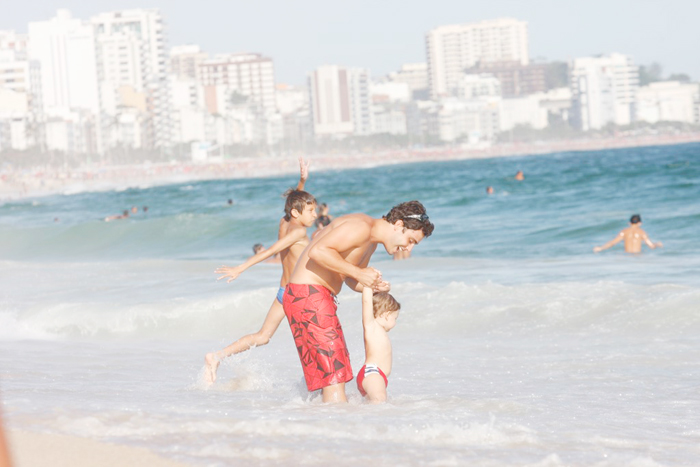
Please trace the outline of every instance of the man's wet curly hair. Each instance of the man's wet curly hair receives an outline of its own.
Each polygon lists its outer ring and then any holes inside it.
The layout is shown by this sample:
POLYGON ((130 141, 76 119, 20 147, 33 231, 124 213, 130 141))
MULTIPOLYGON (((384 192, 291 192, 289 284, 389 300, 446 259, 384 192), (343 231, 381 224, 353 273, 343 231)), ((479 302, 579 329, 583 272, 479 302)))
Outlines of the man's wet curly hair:
POLYGON ((392 224, 399 220, 402 220, 405 228, 413 230, 421 230, 426 238, 433 234, 434 226, 430 221, 425 208, 418 200, 413 201, 405 202, 393 207, 383 218, 388 222, 392 224))

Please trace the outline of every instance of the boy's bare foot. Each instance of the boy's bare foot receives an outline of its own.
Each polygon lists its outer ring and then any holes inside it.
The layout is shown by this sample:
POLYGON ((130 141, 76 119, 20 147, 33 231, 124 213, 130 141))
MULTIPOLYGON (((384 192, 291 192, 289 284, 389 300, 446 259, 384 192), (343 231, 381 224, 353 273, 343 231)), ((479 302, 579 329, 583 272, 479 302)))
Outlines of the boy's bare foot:
POLYGON ((220 361, 217 356, 215 352, 206 354, 205 359, 205 379, 207 383, 212 384, 216 381, 216 374, 220 361))

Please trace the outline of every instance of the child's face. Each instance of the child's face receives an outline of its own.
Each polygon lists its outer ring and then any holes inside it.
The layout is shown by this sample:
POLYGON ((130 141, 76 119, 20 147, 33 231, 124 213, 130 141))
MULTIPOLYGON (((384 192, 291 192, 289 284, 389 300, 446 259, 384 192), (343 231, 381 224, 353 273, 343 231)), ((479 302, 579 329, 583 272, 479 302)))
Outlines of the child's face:
POLYGON ((301 224, 306 227, 312 227, 317 217, 316 208, 316 204, 307 204, 302 212, 298 218, 301 224))
POLYGON ((377 318, 376 319, 377 323, 387 332, 391 330, 396 324, 399 315, 399 311, 394 311, 392 312, 388 312, 384 313, 377 318))

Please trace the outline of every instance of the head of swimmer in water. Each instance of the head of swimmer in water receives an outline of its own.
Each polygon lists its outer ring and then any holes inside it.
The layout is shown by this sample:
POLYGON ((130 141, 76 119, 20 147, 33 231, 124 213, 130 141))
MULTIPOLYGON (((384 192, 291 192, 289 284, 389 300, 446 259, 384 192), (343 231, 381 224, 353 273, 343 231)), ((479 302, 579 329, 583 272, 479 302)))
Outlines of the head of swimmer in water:
POLYGON ((317 217, 316 208, 316 201, 314 197, 307 192, 300 190, 291 190, 286 193, 286 200, 284 209, 285 213, 284 219, 287 221, 294 219, 298 220, 304 227, 311 227, 317 217))
POLYGON ((388 254, 393 255, 400 251, 411 251, 413 247, 425 238, 430 236, 434 230, 434 226, 430 221, 425 208, 420 202, 415 200, 396 205, 382 218, 393 225, 393 232, 391 236, 382 242, 388 254))
POLYGON ((630 220, 630 224, 641 224, 641 217, 639 214, 635 214, 631 216, 630 220))
POLYGON ((388 332, 395 326, 401 306, 392 295, 386 292, 380 292, 373 295, 373 312, 376 322, 388 332))

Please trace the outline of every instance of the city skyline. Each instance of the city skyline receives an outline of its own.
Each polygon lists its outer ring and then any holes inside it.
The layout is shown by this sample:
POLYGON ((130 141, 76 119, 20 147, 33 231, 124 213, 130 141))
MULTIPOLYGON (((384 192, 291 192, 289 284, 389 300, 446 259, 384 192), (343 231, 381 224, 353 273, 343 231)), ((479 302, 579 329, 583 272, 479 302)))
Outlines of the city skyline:
POLYGON ((47 1, 27 0, 1 16, 0 28, 26 32, 28 22, 49 19, 60 8, 68 8, 76 18, 86 18, 105 11, 133 8, 159 8, 165 19, 169 46, 196 44, 208 53, 255 52, 269 56, 275 61, 275 81, 302 85, 310 71, 321 65, 332 64, 368 68, 374 77, 396 70, 404 63, 425 62, 425 33, 439 25, 467 23, 502 17, 511 17, 528 22, 530 39, 530 57, 534 59, 567 60, 575 57, 617 52, 631 55, 639 65, 656 62, 662 65, 665 74, 686 73, 694 79, 700 78, 700 60, 696 59, 700 31, 692 23, 700 14, 700 3, 680 0, 664 2, 664 18, 658 16, 659 2, 620 1, 560 2, 545 0, 523 3, 508 1, 493 2, 488 5, 469 5, 439 0, 430 4, 430 11, 413 3, 391 1, 373 5, 363 0, 343 7, 342 11, 315 0, 293 5, 273 0, 249 4, 234 5, 212 0, 197 3, 201 15, 194 15, 191 6, 178 2, 127 0, 85 2, 77 0, 47 1))

